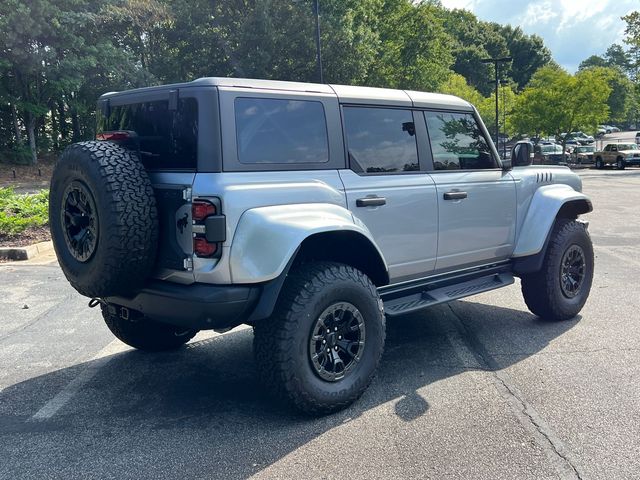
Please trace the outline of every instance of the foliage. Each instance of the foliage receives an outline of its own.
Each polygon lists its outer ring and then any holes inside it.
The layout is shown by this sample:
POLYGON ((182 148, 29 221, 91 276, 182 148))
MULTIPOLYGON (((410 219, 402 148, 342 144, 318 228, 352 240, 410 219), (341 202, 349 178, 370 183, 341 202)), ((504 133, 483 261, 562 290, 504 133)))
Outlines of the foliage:
POLYGON ((36 194, 16 194, 12 188, 0 188, 0 235, 4 235, 9 236, 18 234, 31 227, 42 227, 47 225, 48 221, 48 191, 44 190, 36 194))
POLYGON ((512 118, 514 128, 521 133, 534 133, 538 135, 552 135, 559 137, 563 133, 579 130, 594 132, 598 124, 603 122, 608 118, 609 110, 607 103, 611 90, 608 84, 608 74, 605 68, 592 68, 581 71, 572 76, 563 70, 552 67, 542 67, 534 76, 529 85, 516 100, 512 118))
MULTIPOLYGON (((51 0, 6 0, 0 3, 0 160, 36 163, 39 153, 58 152, 71 142, 94 137, 96 99, 104 92, 167 83, 187 81, 206 76, 229 76, 317 82, 314 0, 51 0)), ((324 82, 434 91, 441 90, 460 95, 475 104, 490 129, 494 128, 493 65, 480 62, 486 57, 511 56, 514 61, 500 66, 500 78, 509 84, 500 89, 500 113, 504 95, 508 113, 518 92, 522 91, 541 67, 555 65, 540 36, 524 34, 520 28, 481 21, 466 10, 446 10, 438 0, 321 0, 320 19, 324 82)), ((640 54, 640 14, 634 12, 622 19, 627 23, 625 42, 629 50, 613 44, 603 56, 584 60, 583 69, 598 66, 617 67, 635 82, 636 91, 627 96, 630 85, 618 75, 608 78, 614 92, 608 100, 612 113, 626 111, 628 118, 640 109, 636 100, 640 93, 637 76, 640 54)), ((510 120, 500 130, 513 131, 510 120)))

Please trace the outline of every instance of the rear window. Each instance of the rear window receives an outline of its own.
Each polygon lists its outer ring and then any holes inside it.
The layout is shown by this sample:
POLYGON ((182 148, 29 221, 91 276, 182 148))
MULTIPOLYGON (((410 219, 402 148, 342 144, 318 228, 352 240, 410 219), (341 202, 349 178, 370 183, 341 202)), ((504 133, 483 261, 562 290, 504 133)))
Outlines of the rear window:
POLYGON ((239 162, 243 164, 301 164, 326 163, 329 159, 328 137, 324 110, 322 102, 280 99, 252 98, 235 98, 236 137, 239 162))
POLYGON ((118 106, 112 106, 108 118, 98 113, 98 126, 97 130, 99 134, 117 131, 127 132, 131 135, 129 139, 123 142, 129 147, 138 151, 144 166, 149 169, 195 169, 197 165, 198 113, 197 101, 191 98, 179 99, 177 110, 170 110, 168 100, 140 103, 118 106))

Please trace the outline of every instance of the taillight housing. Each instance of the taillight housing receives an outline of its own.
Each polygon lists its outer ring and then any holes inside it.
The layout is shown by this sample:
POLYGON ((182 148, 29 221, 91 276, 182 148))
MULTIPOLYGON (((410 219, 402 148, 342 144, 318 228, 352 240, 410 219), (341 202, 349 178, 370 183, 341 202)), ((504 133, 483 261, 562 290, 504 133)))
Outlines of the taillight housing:
POLYGON ((199 257, 210 257, 214 255, 217 251, 218 247, 217 243, 213 243, 207 242, 206 238, 198 236, 193 238, 193 245, 194 253, 199 257))
POLYGON ((205 220, 208 216, 217 214, 216 206, 211 203, 207 201, 199 200, 195 200, 192 204, 192 218, 194 222, 200 222, 205 220))
POLYGON ((221 252, 221 245, 225 238, 217 233, 220 229, 215 227, 224 226, 225 221, 224 216, 220 215, 220 202, 217 198, 212 201, 197 199, 192 201, 193 241, 193 251, 195 255, 202 258, 219 257, 221 252))

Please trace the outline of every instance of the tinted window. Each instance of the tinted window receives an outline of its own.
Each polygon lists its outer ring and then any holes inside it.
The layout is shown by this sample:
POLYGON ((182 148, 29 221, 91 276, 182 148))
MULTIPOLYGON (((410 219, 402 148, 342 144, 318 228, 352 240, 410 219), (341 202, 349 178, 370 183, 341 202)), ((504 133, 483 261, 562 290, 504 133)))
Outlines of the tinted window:
POLYGON ((370 173, 413 171, 419 170, 415 133, 415 128, 411 111, 394 109, 354 107, 344 107, 344 119, 350 166, 354 171, 370 173))
POLYGON ((253 164, 324 163, 329 161, 328 140, 324 109, 321 102, 277 99, 236 98, 235 102, 238 160, 244 164, 253 164))
POLYGON ((494 168, 497 166, 490 149, 475 119, 472 114, 436 112, 424 112, 432 148, 434 167, 437 170, 482 169, 494 168))
POLYGON ((114 131, 129 131, 132 135, 131 139, 121 142, 132 148, 138 150, 141 159, 146 168, 155 169, 195 169, 197 164, 198 112, 196 99, 191 98, 179 99, 177 110, 169 110, 167 101, 150 102, 111 107, 109 118, 98 114, 98 133, 114 131))

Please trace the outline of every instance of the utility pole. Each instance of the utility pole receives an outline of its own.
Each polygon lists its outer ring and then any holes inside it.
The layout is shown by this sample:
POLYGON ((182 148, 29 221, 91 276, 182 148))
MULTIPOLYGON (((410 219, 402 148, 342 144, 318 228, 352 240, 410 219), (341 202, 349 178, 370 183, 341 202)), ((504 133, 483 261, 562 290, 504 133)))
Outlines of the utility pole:
POLYGON ((495 131, 496 145, 500 144, 499 143, 499 112, 498 99, 499 77, 499 63, 504 63, 512 61, 512 57, 501 57, 497 58, 488 58, 480 60, 483 63, 493 63, 495 70, 495 131))

